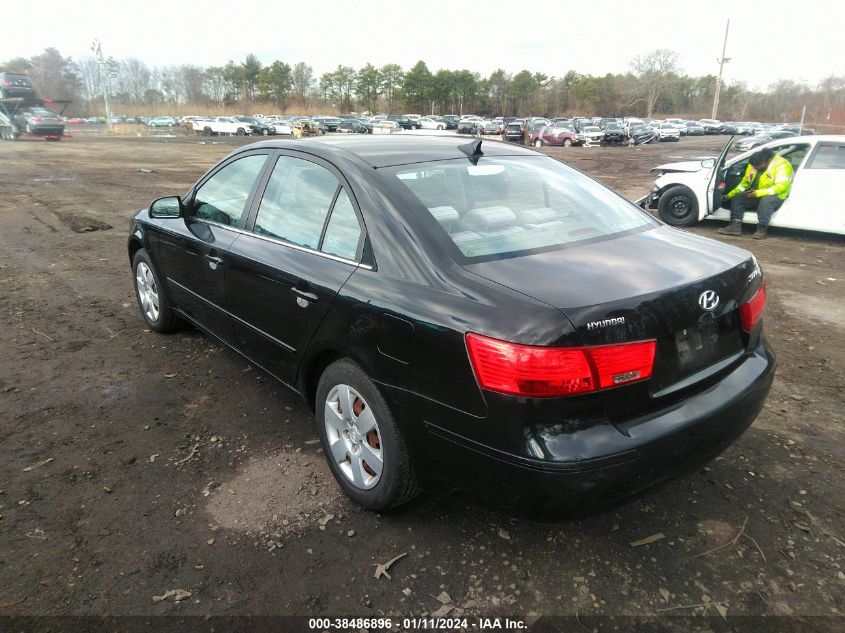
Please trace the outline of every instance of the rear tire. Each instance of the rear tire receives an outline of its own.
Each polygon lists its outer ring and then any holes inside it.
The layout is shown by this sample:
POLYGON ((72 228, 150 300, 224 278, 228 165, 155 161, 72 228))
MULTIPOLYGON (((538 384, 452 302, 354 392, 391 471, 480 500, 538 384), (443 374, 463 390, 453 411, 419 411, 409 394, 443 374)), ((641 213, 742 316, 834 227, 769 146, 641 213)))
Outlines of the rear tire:
POLYGON ((374 511, 387 510, 406 503, 419 494, 419 490, 404 440, 388 406, 375 384, 357 364, 350 359, 342 359, 328 366, 320 378, 316 393, 316 416, 317 430, 331 471, 344 493, 363 508, 374 511))
POLYGON ((661 219, 671 226, 690 226, 698 222, 698 203, 696 197, 690 189, 682 185, 676 185, 664 192, 658 203, 658 212, 661 219))

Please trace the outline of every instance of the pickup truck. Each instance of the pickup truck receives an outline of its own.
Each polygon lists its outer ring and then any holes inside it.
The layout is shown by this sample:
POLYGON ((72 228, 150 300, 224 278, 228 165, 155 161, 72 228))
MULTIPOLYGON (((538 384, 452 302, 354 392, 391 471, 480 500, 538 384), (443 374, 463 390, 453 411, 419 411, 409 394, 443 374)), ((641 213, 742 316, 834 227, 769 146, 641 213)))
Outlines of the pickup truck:
POLYGON ((192 128, 195 132, 205 136, 222 135, 222 134, 243 136, 251 133, 251 127, 247 124, 237 120, 232 117, 212 117, 208 118, 199 118, 192 121, 192 128))

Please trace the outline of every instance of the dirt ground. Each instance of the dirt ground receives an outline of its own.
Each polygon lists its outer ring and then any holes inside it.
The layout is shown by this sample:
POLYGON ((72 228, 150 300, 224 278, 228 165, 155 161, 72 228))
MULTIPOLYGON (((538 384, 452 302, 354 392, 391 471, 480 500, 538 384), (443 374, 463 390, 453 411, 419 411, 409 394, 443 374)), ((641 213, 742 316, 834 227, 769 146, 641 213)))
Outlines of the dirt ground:
MULTIPOLYGON (((423 615, 438 610, 445 590, 455 607, 449 615, 577 616, 577 630, 608 630, 600 616, 698 616, 690 630, 720 629, 721 616, 767 616, 759 622, 789 623, 801 615, 802 630, 842 630, 845 625, 845 397, 845 240, 834 237, 775 229, 767 241, 727 238, 753 251, 763 266, 769 289, 765 326, 781 365, 766 407, 749 431, 709 467, 605 514, 567 523, 540 523, 482 507, 465 498, 424 496, 398 511, 380 515, 361 511, 339 494, 326 466, 307 406, 241 358, 191 328, 165 337, 146 330, 134 298, 126 246, 130 216, 156 196, 179 193, 242 140, 181 138, 76 138, 56 143, 25 141, 0 144, 0 461, 0 617, 12 615, 423 615), (375 565, 405 553, 390 569, 391 580, 374 578, 375 565), (190 591, 158 601, 153 598, 173 589, 190 591)), ((648 168, 663 162, 717 154, 724 137, 640 147, 548 149, 548 153, 579 168, 633 200, 646 192, 653 180, 648 168)), ((715 239, 717 225, 705 223, 692 231, 715 239)))

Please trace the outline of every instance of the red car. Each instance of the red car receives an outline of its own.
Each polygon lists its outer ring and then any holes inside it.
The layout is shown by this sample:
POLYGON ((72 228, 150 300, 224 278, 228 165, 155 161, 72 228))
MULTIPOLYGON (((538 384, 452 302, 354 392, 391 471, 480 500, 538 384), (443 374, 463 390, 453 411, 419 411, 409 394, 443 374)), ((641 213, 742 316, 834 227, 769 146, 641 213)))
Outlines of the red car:
POLYGON ((564 126, 546 125, 538 133, 532 132, 531 139, 531 144, 536 147, 548 145, 557 146, 564 146, 581 145, 577 133, 570 127, 564 126))

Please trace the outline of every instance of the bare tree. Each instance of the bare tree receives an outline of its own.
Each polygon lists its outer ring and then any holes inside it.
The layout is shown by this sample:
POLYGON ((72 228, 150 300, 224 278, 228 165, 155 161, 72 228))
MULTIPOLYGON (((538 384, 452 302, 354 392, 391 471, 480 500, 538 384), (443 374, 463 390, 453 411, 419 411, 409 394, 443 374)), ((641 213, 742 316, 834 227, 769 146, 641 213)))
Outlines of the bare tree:
POLYGON ((637 56, 630 64, 638 79, 638 89, 641 93, 646 103, 647 109, 647 117, 652 117, 655 105, 660 97, 662 92, 672 75, 677 74, 678 70, 678 54, 674 51, 667 49, 657 49, 643 56, 637 56))
POLYGON ((92 56, 87 56, 80 59, 76 64, 80 75, 82 95, 84 100, 90 104, 96 102, 102 94, 101 81, 98 61, 92 56))
POLYGON ((128 58, 121 63, 121 80, 124 92, 128 93, 133 103, 143 103, 146 91, 151 87, 151 74, 149 69, 143 61, 135 58, 128 58))
POLYGON ((293 88, 295 93, 302 99, 306 96, 314 81, 312 67, 302 62, 298 62, 293 68, 293 88))

